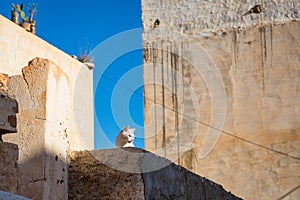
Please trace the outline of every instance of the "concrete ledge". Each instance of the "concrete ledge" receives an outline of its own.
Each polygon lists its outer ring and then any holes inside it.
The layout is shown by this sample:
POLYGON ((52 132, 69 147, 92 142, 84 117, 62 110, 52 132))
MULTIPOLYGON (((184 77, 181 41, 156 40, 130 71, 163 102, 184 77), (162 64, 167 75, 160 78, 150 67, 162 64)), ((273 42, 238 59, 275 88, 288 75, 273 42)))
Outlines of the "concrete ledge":
POLYGON ((72 152, 69 158, 69 198, 74 199, 221 199, 236 200, 240 199, 229 192, 225 191, 222 186, 211 181, 203 177, 197 175, 163 158, 144 150, 133 148, 113 149, 89 151, 72 152))

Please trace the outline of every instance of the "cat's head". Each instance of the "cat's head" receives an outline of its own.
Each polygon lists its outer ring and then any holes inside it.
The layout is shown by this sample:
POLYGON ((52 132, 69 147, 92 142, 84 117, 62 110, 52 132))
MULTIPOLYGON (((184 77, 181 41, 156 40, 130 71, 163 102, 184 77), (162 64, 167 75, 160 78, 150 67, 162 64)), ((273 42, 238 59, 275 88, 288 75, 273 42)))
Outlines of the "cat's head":
POLYGON ((127 127, 124 127, 121 131, 123 138, 123 140, 129 143, 133 142, 135 135, 134 137, 135 128, 131 128, 130 130, 129 126, 125 126, 127 127))

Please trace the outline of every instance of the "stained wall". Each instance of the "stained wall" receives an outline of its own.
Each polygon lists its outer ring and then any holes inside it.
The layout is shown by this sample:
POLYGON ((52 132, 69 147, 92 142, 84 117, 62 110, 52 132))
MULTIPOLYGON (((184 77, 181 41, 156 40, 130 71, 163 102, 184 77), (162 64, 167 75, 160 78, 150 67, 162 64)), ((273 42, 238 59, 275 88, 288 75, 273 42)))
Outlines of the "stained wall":
POLYGON ((8 192, 15 193, 17 189, 18 185, 17 181, 18 167, 18 148, 16 144, 1 142, 0 143, 0 167, 1 171, 0 178, 0 186, 1 190, 4 190, 8 192))
MULTIPOLYGON (((299 2, 295 1, 181 1, 162 1, 142 0, 143 16, 143 46, 145 110, 145 148, 170 159, 194 172, 221 184, 228 190, 245 199, 278 199, 299 186, 300 156, 300 128, 299 123, 300 109, 299 56, 300 52, 299 37, 300 26, 299 21, 299 2), (261 13, 245 14, 256 4, 261 4, 263 9, 261 13)), ((297 199, 300 195, 299 190, 295 190, 285 199, 297 199)))

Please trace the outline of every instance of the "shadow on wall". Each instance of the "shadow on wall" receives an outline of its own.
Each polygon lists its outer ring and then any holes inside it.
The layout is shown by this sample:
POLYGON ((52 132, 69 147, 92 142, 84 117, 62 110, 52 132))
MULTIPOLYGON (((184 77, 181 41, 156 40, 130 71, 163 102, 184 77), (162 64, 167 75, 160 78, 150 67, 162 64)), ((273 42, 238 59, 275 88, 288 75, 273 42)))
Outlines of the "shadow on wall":
POLYGON ((67 176, 68 172, 67 155, 72 144, 79 141, 72 137, 77 134, 73 124, 72 93, 72 84, 69 77, 61 68, 51 61, 47 59, 36 58, 28 63, 28 66, 22 68, 22 74, 10 76, 6 75, 0 81, 0 86, 3 82, 6 89, 11 92, 17 101, 19 106, 19 112, 17 116, 17 133, 3 135, 2 149, 0 149, 0 153, 4 154, 0 167, 0 173, 2 170, 0 189, 16 194, 34 199, 68 199, 68 191, 67 176), (9 146, 7 142, 14 143, 9 146))
POLYGON ((44 152, 40 152, 24 162, 20 164, 19 169, 21 169, 19 175, 18 190, 18 194, 34 199, 67 199, 68 195, 67 196, 68 186, 67 180, 68 174, 68 165, 60 155, 55 155, 50 153, 44 152))
POLYGON ((38 200, 43 199, 67 199, 68 195, 67 196, 68 185, 67 181, 68 173, 68 165, 60 155, 55 155, 45 152, 40 152, 34 155, 22 162, 18 162, 18 148, 16 144, 9 143, 5 142, 0 142, 0 152, 3 162, 1 162, 0 174, 0 190, 6 191, 11 193, 38 200))
MULTIPOLYGON (((22 75, 17 75, 10 78, 8 88, 13 91, 19 104, 18 125, 18 133, 7 135, 2 139, 17 144, 12 146, 14 156, 11 157, 10 167, 4 165, 1 169, 5 175, 5 170, 9 170, 7 178, 12 180, 3 181, 0 189, 12 192, 19 195, 34 199, 101 199, 105 198, 114 199, 126 198, 137 199, 170 199, 175 198, 194 199, 198 197, 217 199, 215 198, 240 199, 225 191, 221 186, 194 174, 174 164, 169 161, 144 150, 132 148, 124 149, 112 149, 97 151, 72 152, 69 160, 70 164, 68 168, 68 158, 70 139, 68 135, 72 134, 69 118, 71 112, 68 106, 72 101, 67 94, 68 78, 55 64, 48 60, 36 58, 26 67, 22 69, 22 75), (18 159, 19 153, 19 164, 14 166, 18 159)), ((10 154, 10 150, 3 149, 4 153, 10 154)))
POLYGON ((234 200, 241 199, 226 191, 221 186, 205 178, 199 176, 161 157, 141 149, 133 148, 108 149, 104 150, 72 152, 68 158, 42 151, 17 164, 17 156, 18 150, 17 145, 9 143, 1 142, 0 147, 2 157, 11 159, 7 166, 2 166, 0 175, 5 174, 5 176, 0 176, 1 180, 0 189, 9 192, 36 200, 45 199, 121 199, 123 198, 132 199, 222 199, 234 200))

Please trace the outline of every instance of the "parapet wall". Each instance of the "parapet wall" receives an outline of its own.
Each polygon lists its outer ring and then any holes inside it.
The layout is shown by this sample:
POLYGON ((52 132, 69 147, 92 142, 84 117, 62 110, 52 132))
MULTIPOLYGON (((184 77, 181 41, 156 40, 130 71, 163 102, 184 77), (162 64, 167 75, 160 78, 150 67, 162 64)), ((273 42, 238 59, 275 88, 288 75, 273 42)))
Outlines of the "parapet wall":
POLYGON ((125 148, 123 149, 112 149, 92 151, 72 152, 69 162, 69 199, 131 199, 135 200, 148 199, 218 199, 237 200, 241 199, 226 191, 221 186, 205 178, 199 176, 181 167, 170 162, 170 161, 143 150, 132 148, 125 148))

